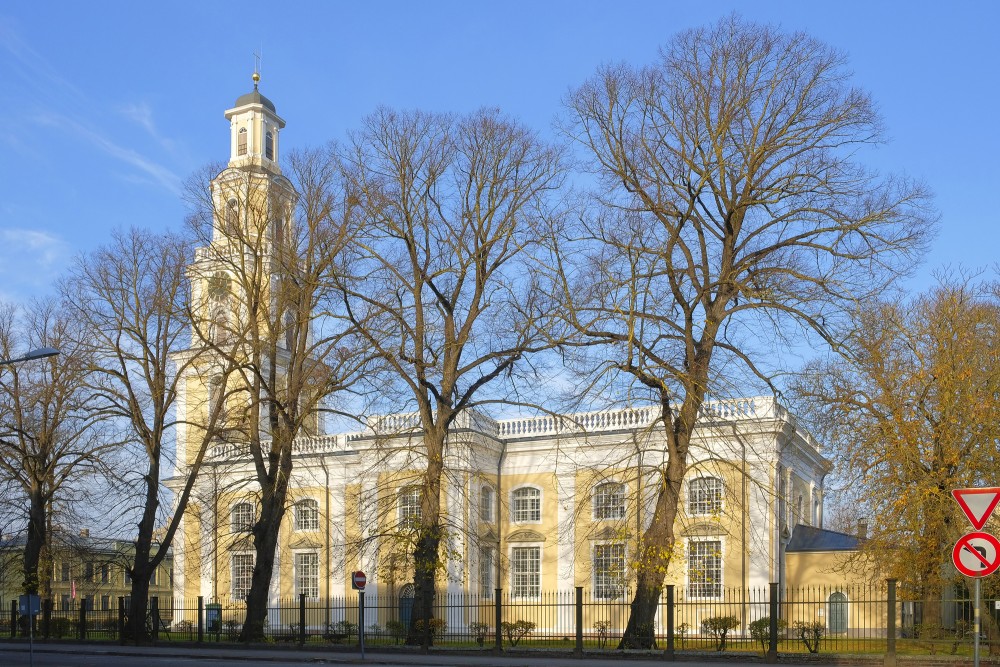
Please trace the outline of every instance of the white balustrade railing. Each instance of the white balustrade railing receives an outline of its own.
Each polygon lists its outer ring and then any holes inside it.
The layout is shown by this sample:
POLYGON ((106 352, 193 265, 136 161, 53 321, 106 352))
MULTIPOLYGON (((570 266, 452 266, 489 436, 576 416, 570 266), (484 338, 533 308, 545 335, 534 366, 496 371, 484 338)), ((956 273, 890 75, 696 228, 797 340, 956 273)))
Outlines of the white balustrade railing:
MULTIPOLYGON (((595 433, 647 428, 659 419, 662 413, 657 405, 560 415, 548 415, 500 420, 494 420, 474 410, 463 411, 455 420, 454 427, 473 430, 499 438, 524 438, 579 433, 595 433)), ((346 433, 298 438, 293 444, 293 454, 318 454, 348 451, 352 441, 372 435, 388 435, 409 433, 420 428, 420 415, 416 412, 375 417, 369 421, 369 429, 364 433, 346 433)), ((785 418, 788 412, 771 397, 755 397, 740 399, 708 401, 701 406, 700 418, 709 421, 733 421, 747 419, 785 418)), ((247 445, 228 443, 214 446, 209 453, 209 460, 241 458, 248 454, 247 445)))

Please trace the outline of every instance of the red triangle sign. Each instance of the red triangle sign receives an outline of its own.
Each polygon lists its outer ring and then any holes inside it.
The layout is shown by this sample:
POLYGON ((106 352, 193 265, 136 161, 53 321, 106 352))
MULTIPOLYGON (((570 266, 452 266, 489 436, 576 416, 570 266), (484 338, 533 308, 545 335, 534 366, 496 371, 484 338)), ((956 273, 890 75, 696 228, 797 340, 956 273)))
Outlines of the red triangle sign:
POLYGON ((990 488, 979 488, 957 489, 952 490, 952 494, 965 514, 976 530, 980 530, 984 527, 1000 500, 1000 488, 992 487, 990 488))

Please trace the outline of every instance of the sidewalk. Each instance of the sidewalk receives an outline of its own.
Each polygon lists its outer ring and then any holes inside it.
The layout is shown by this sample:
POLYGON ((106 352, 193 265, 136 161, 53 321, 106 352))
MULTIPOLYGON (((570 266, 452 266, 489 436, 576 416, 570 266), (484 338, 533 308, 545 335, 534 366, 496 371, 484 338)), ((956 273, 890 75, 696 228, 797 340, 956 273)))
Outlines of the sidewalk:
MULTIPOLYGON (((441 666, 471 665, 478 667, 606 667, 609 663, 623 661, 636 667, 668 664, 661 655, 608 652, 586 654, 581 658, 530 652, 513 652, 499 656, 488 652, 457 652, 443 651, 427 654, 408 651, 368 650, 363 661, 358 650, 279 648, 267 646, 163 645, 152 647, 120 646, 116 644, 61 643, 35 643, 34 653, 121 656, 143 656, 185 659, 202 657, 217 660, 246 661, 251 655, 254 661, 269 661, 338 664, 441 666)), ((688 667, 718 667, 722 664, 736 666, 764 665, 762 658, 732 654, 719 654, 708 660, 704 655, 679 654, 676 661, 688 667)), ((818 664, 859 664, 855 662, 813 660, 795 661, 796 656, 788 656, 789 662, 779 658, 780 664, 790 667, 805 665, 814 667, 818 664)), ((0 646, 0 663, 5 652, 28 652, 28 643, 19 641, 1 641, 0 646)), ((860 664, 882 665, 881 656, 860 664)))

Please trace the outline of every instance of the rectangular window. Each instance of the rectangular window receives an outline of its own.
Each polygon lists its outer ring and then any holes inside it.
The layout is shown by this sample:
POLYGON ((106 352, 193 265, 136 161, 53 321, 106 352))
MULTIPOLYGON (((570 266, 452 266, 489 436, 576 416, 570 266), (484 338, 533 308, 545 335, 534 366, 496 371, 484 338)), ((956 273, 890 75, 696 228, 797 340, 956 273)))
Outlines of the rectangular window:
POLYGON ((721 541, 715 540, 691 540, 688 545, 688 572, 689 594, 690 598, 720 598, 722 591, 722 564, 721 541))
POLYGON ((101 583, 109 583, 110 577, 110 568, 109 564, 105 563, 100 566, 100 575, 101 583))
POLYGON ((594 495, 594 518, 598 520, 617 519, 625 518, 625 489, 623 484, 615 483, 603 483, 596 488, 594 495))
POLYGON ((511 584, 512 598, 537 598, 540 593, 540 547, 513 547, 511 553, 511 584))
POLYGON ((482 547, 480 550, 479 569, 480 593, 482 597, 491 599, 493 597, 495 588, 493 580, 494 570, 494 549, 491 547, 482 547))
POLYGON ((232 558, 232 580, 231 593, 234 600, 245 600, 249 593, 252 581, 254 561, 252 554, 235 554, 232 558))
POLYGON ((512 498, 512 520, 517 523, 534 522, 541 522, 541 494, 540 490, 532 487, 524 487, 514 491, 512 498))
POLYGON ((84 582, 92 582, 94 579, 94 566, 93 562, 87 562, 85 565, 84 582))
POLYGON ((127 567, 123 571, 123 579, 125 584, 130 586, 132 582, 132 578, 130 573, 129 572, 127 567))
POLYGON ((399 520, 402 527, 411 529, 419 526, 421 515, 421 488, 415 487, 406 487, 399 492, 399 520))
POLYGON ((613 544, 599 544, 594 546, 593 561, 593 590, 595 599, 613 600, 622 597, 624 589, 625 571, 625 548, 623 544, 613 544))
POLYGON ((61 595, 60 602, 62 611, 67 611, 71 610, 71 599, 70 595, 63 594, 65 595, 61 595))
POLYGON ((100 607, 102 611, 106 611, 110 610, 110 595, 102 595, 100 599, 100 607))
POLYGON ((159 581, 158 572, 158 568, 156 568, 151 573, 149 582, 151 586, 157 586, 159 581))
POLYGON ((71 570, 69 562, 63 561, 61 564, 61 582, 69 582, 71 579, 71 570))
POLYGON ((312 552, 307 553, 295 553, 295 570, 296 594, 305 594, 307 598, 315 599, 319 597, 319 558, 318 553, 312 552))
POLYGON ((722 511, 722 499, 724 487, 722 480, 714 477, 702 477, 690 480, 688 490, 688 513, 692 516, 705 516, 717 514, 722 511))

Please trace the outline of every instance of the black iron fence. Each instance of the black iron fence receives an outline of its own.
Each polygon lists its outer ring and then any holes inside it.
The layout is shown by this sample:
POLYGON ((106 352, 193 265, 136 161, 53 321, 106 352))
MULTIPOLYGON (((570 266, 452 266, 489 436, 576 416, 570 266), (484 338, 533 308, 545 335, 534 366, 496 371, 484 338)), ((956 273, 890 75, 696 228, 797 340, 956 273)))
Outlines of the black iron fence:
MULTIPOLYGON (((973 606, 963 590, 931 601, 910 599, 891 582, 880 586, 820 586, 804 588, 721 589, 694 596, 680 587, 665 586, 652 624, 638 629, 647 647, 671 655, 679 651, 711 651, 864 654, 971 654, 973 606)), ((577 589, 517 598, 499 589, 492 595, 438 594, 433 603, 433 620, 418 632, 429 637, 435 646, 466 649, 547 648, 578 652, 618 649, 630 616, 631 592, 577 589)), ((355 596, 323 600, 301 597, 280 600, 268 608, 265 632, 268 641, 304 644, 357 646, 363 633, 366 646, 389 646, 406 644, 414 611, 412 598, 367 593, 363 616, 355 596)), ((152 598, 145 625, 153 641, 237 642, 246 612, 243 600, 199 598, 194 599, 152 598)), ((44 599, 41 614, 34 619, 33 633, 38 638, 122 641, 129 613, 125 597, 103 602, 106 608, 94 608, 93 599, 76 600, 60 608, 44 599)), ((19 618, 16 600, 10 602, 10 637, 27 633, 27 618, 19 618)))

